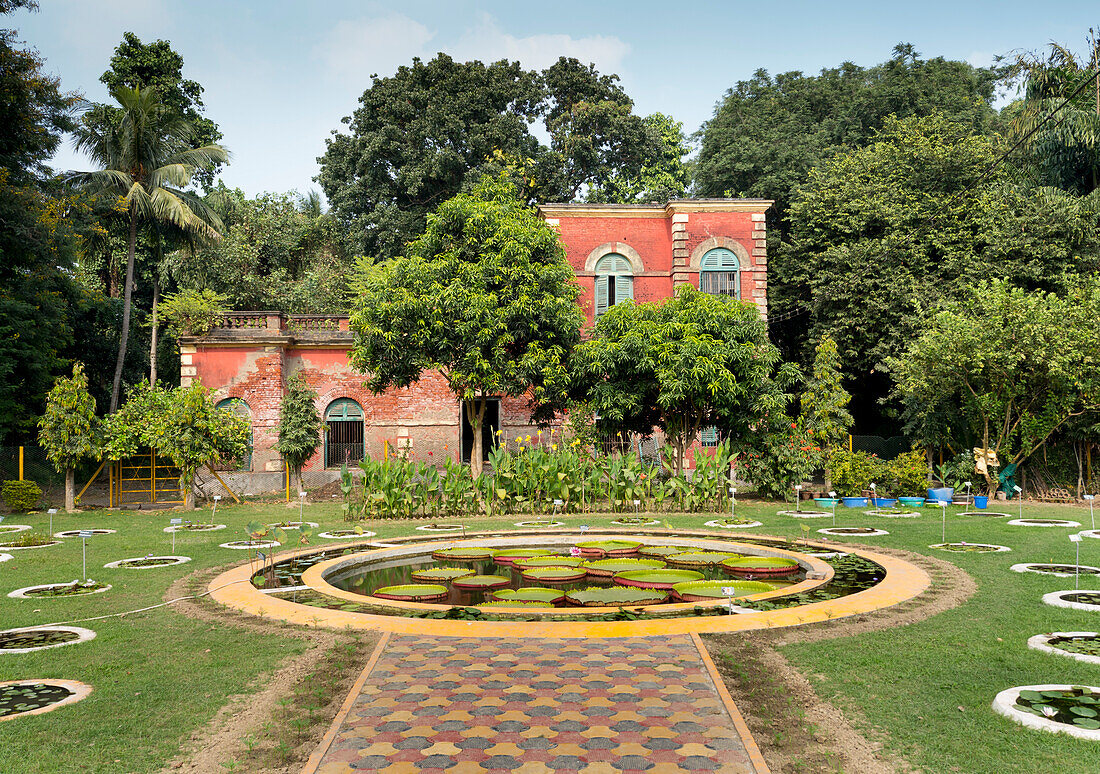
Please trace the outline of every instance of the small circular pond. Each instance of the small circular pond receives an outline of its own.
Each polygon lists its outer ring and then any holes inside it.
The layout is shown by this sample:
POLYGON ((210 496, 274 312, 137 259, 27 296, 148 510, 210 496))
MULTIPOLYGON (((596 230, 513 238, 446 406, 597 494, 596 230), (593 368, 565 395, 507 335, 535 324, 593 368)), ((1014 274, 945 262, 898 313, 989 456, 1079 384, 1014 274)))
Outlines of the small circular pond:
POLYGON ((0 722, 12 720, 21 716, 39 714, 79 701, 89 695, 92 690, 91 686, 72 680, 47 679, 49 680, 23 680, 0 682, 0 722))
POLYGON ((96 635, 94 631, 84 628, 72 626, 50 626, 46 627, 27 627, 0 631, 0 654, 22 654, 44 649, 60 647, 94 639, 96 635))

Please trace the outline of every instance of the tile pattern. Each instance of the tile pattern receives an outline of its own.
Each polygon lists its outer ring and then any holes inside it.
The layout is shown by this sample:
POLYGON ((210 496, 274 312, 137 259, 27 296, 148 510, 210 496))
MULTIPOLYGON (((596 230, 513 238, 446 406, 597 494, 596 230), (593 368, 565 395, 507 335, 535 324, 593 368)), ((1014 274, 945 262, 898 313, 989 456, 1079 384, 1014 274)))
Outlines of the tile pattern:
POLYGON ((691 638, 681 635, 661 638, 573 639, 546 640, 395 636, 388 643, 317 768, 315 774, 350 774, 354 772, 479 774, 513 772, 528 774, 627 774, 634 771, 655 774, 695 771, 754 774, 755 770, 691 638))

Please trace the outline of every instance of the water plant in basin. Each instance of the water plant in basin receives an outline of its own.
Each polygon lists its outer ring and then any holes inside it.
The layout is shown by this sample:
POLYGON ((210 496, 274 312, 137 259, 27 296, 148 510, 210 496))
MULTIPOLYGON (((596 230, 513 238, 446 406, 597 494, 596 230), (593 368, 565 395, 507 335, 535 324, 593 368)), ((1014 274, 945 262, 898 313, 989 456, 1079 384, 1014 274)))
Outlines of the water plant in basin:
POLYGON ((42 586, 25 591, 26 596, 45 597, 73 596, 92 593, 108 588, 108 584, 90 580, 82 581, 75 580, 70 583, 42 586))
POLYGON ((610 540, 601 540, 583 541, 576 544, 584 555, 611 556, 622 556, 637 553, 642 544, 638 541, 618 540, 612 539, 610 540))
POLYGON ((1100 606, 1100 592, 1081 591, 1075 593, 1062 595, 1062 598, 1067 601, 1100 606))
POLYGON ((521 570, 522 577, 526 580, 544 583, 571 583, 582 579, 587 574, 585 568, 572 566, 537 566, 535 567, 525 568, 521 570))
POLYGON ((16 539, 0 543, 0 548, 20 548, 51 545, 59 542, 51 536, 33 532, 23 532, 16 539))
POLYGON ((720 525, 741 526, 755 523, 755 520, 746 518, 726 516, 724 517, 712 520, 712 523, 720 525))
POLYGON ((493 559, 496 564, 501 565, 510 565, 517 560, 550 555, 551 553, 548 549, 526 548, 517 548, 513 549, 501 549, 493 552, 493 559))
POLYGON ((449 593, 445 586, 434 584, 405 584, 383 587, 373 592, 373 596, 383 599, 402 601, 428 602, 444 600, 449 593))
POLYGON ((591 607, 605 606, 640 605, 648 605, 659 604, 668 600, 668 592, 658 589, 627 586, 612 586, 610 587, 593 587, 567 592, 566 597, 567 601, 575 605, 591 607))
POLYGON ((528 587, 517 589, 504 589, 492 592, 493 600, 510 601, 542 602, 552 604, 562 601, 565 596, 564 592, 556 589, 539 587, 528 587))
POLYGON ((643 545, 639 548, 638 553, 643 556, 650 557, 665 557, 679 553, 683 553, 688 549, 684 546, 643 545))
POLYGON ((513 567, 521 570, 538 567, 579 567, 585 560, 579 557, 575 557, 556 555, 542 555, 529 558, 513 560, 513 567))
POLYGON ((455 546, 436 550, 432 552, 432 558, 439 561, 476 562, 486 561, 492 558, 494 551, 490 548, 466 546, 455 546))
POLYGON ((796 572, 801 568, 796 560, 783 557, 742 557, 722 561, 719 566, 725 571, 731 573, 754 573, 759 574, 766 573, 783 574, 796 572))
POLYGON ((419 582, 428 582, 445 583, 460 578, 475 575, 476 571, 468 568, 452 567, 431 567, 413 571, 410 576, 412 580, 419 582))
POLYGON ((481 603, 476 606, 478 608, 522 608, 545 609, 554 609, 554 604, 540 601, 511 599, 513 600, 493 600, 481 603))
POLYGON ((666 559, 670 565, 678 567, 701 567, 718 565, 725 560, 739 558, 744 555, 730 552, 698 551, 688 551, 667 556, 666 559))
POLYGON ((1084 686, 1074 686, 1068 689, 1056 689, 1039 691, 1029 690, 1021 690, 1014 706, 1018 709, 1056 722, 1092 730, 1100 729, 1100 696, 1084 686))
POLYGON ((79 633, 65 629, 41 629, 9 632, 0 632, 0 650, 36 648, 41 648, 71 642, 80 638, 79 633))
POLYGON ((774 584, 759 581, 737 580, 703 580, 701 581, 690 581, 676 584, 672 587, 673 595, 685 601, 704 601, 723 598, 736 597, 741 597, 773 590, 780 587, 774 584), (733 588, 735 593, 731 595, 726 594, 725 589, 733 588))
POLYGON ((31 711, 56 703, 74 694, 67 687, 45 683, 21 683, 13 685, 0 686, 0 718, 31 711))
POLYGON ((1049 646, 1070 653, 1080 654, 1100 657, 1100 634, 1093 633, 1070 636, 1053 637, 1045 643, 1049 646))
POLYGON ((669 590, 677 583, 695 580, 703 580, 705 577, 703 573, 694 570, 665 568, 667 569, 635 570, 618 573, 613 577, 615 584, 627 586, 634 586, 646 589, 658 589, 669 590))
POLYGON ((500 588, 511 584, 511 578, 505 576, 491 575, 472 575, 459 578, 452 581, 452 585, 456 588, 460 589, 475 590, 484 590, 500 588))
POLYGON ((667 565, 664 560, 629 557, 620 557, 595 560, 584 562, 582 566, 590 576, 609 578, 616 573, 630 570, 653 569, 663 568, 667 565))
POLYGON ((944 551, 967 553, 984 553, 999 552, 1001 547, 996 545, 988 544, 960 542, 936 544, 934 547, 944 551))

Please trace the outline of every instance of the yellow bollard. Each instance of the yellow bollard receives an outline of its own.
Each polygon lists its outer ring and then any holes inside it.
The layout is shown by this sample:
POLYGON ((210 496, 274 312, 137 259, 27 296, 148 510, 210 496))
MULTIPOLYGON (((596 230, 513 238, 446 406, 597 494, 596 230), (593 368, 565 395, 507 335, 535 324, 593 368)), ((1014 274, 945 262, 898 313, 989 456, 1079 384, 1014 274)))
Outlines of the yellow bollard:
POLYGON ((22 481, 24 477, 24 447, 20 445, 19 449, 18 472, 18 480, 22 481))
POLYGON ((286 502, 289 503, 290 501, 290 485, 289 468, 284 461, 285 480, 286 488, 286 502))

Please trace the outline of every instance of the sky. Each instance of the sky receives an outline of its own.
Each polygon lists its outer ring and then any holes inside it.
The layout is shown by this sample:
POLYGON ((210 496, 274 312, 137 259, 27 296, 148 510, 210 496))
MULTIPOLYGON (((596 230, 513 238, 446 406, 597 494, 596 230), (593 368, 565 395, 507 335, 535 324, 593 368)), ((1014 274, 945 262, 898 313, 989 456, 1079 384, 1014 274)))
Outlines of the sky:
MULTIPOLYGON (((897 42, 911 42, 924 57, 941 56, 987 66, 997 54, 1038 49, 1055 40, 1081 52, 1089 26, 1100 26, 1100 8, 1093 2, 1068 1, 1039 6, 1031 2, 847 2, 635 1, 567 0, 545 3, 410 0, 400 3, 329 0, 323 3, 275 0, 40 0, 39 12, 17 11, 0 21, 41 54, 47 71, 61 78, 62 88, 105 103, 110 98, 99 79, 126 30, 146 42, 165 38, 185 58, 184 75, 203 85, 206 115, 218 124, 233 158, 221 179, 249 194, 316 190, 317 158, 325 152, 325 140, 353 110, 374 73, 385 77, 417 56, 427 61, 441 50, 458 59, 517 60, 530 69, 543 69, 563 55, 594 63, 601 73, 617 73, 640 115, 659 111, 673 116, 690 135, 710 117, 725 91, 757 70, 816 72, 848 60, 867 67, 888 59, 897 42)), ((56 170, 85 169, 89 163, 66 144, 53 160, 56 170)))

